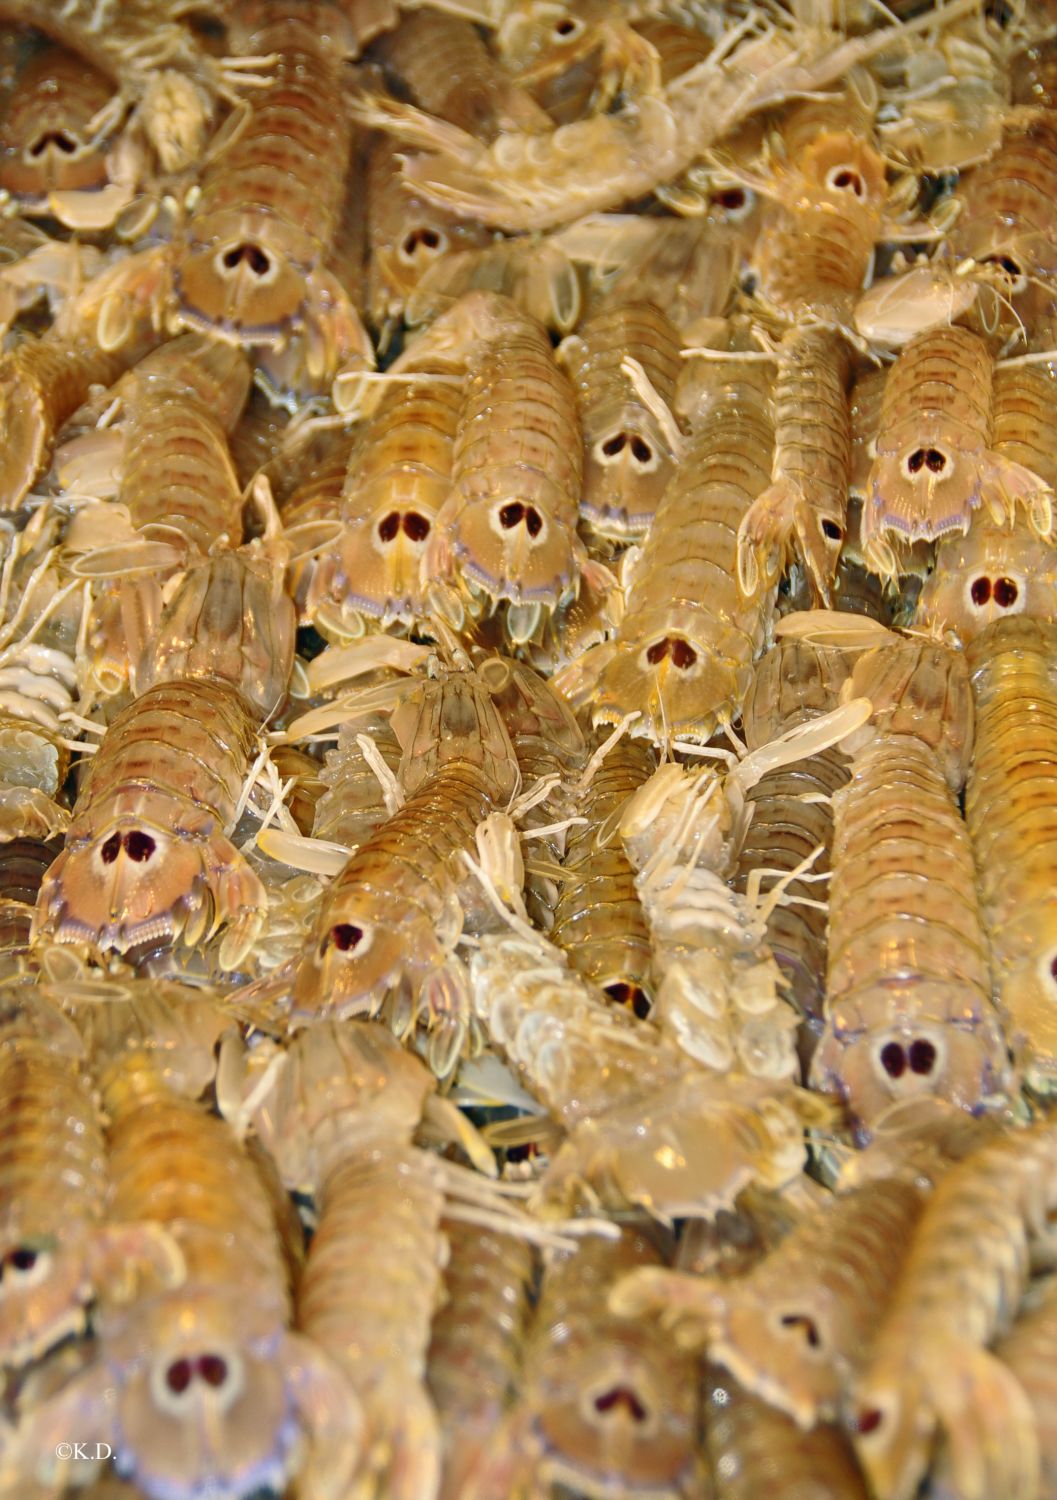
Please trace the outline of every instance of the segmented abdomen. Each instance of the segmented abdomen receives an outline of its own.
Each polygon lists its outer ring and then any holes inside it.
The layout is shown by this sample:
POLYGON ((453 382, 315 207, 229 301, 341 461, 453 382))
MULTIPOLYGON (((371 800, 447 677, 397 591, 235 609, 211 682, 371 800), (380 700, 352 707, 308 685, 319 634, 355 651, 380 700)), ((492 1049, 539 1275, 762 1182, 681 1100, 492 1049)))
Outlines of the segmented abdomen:
POLYGON ((616 821, 627 798, 650 777, 655 768, 652 754, 642 744, 624 739, 611 749, 585 792, 576 799, 576 812, 588 819, 587 824, 569 829, 564 864, 565 878, 554 917, 551 940, 565 952, 572 967, 620 1003, 628 1004, 642 1017, 648 1010, 651 991, 651 945, 648 925, 635 884, 635 873, 616 831, 616 821))
MULTIPOLYGON (((145 379, 130 401, 125 434, 125 462, 120 496, 137 531, 152 526, 175 531, 190 550, 206 555, 218 541, 236 547, 242 539, 242 494, 218 412, 219 399, 207 404, 193 388, 174 379, 145 379)), ((245 367, 230 369, 228 379, 236 384, 245 367)))
POLYGON ((445 1243, 439 1227, 444 1197, 424 1153, 387 1145, 377 1150, 353 1154, 330 1169, 321 1187, 317 1224, 298 1297, 298 1324, 348 1371, 357 1390, 369 1396, 375 1383, 389 1390, 392 1379, 399 1386, 423 1380, 433 1310, 439 1299, 445 1243))
POLYGON ((606 307, 587 319, 561 347, 562 360, 576 389, 583 428, 585 467, 581 511, 585 519, 602 534, 620 537, 639 536, 646 532, 676 462, 669 440, 621 367, 625 357, 636 360, 669 412, 673 409, 680 368, 681 335, 663 312, 648 302, 629 301, 606 307))
POLYGON ((288 3, 264 3, 253 8, 262 19, 250 34, 240 37, 240 50, 253 55, 276 56, 268 87, 253 91, 245 125, 206 168, 189 233, 194 239, 197 225, 216 212, 270 214, 321 252, 333 242, 339 220, 352 137, 352 121, 343 106, 340 43, 326 31, 341 24, 337 9, 321 5, 312 17, 296 12, 288 3))
POLYGON ((582 446, 574 394, 567 378, 555 363, 544 331, 525 320, 499 340, 486 346, 468 384, 463 401, 453 456, 453 482, 471 499, 491 497, 534 500, 543 505, 556 523, 574 527, 581 486, 582 446))
POLYGON ((224 827, 229 825, 240 796, 248 764, 256 742, 256 724, 239 692, 221 681, 169 681, 147 690, 113 721, 92 760, 74 810, 75 825, 94 818, 107 800, 124 792, 158 792, 189 800, 211 813, 224 827))
POLYGON ((626 615, 617 634, 615 658, 602 672, 595 702, 595 720, 614 721, 633 711, 646 714, 631 732, 659 737, 669 732, 705 740, 717 725, 736 719, 752 679, 752 662, 762 646, 772 602, 770 593, 762 588, 748 601, 740 595, 736 573, 737 527, 749 505, 769 483, 773 429, 761 391, 747 384, 726 386, 706 413, 663 497, 631 579, 626 615))
POLYGON ((530 1310, 530 1293, 535 1261, 533 1248, 520 1238, 447 1218, 441 1225, 450 1250, 444 1276, 445 1299, 432 1324, 427 1375, 429 1387, 445 1427, 450 1465, 458 1460, 462 1445, 486 1439, 517 1389, 523 1341, 530 1310))
POLYGON ((850 784, 834 794, 833 872, 830 893, 826 1029, 812 1069, 816 1085, 841 1089, 858 1117, 866 1123, 892 1098, 915 1092, 936 1092, 972 1109, 1002 1087, 1007 1054, 992 1006, 987 954, 967 833, 933 748, 908 735, 884 735, 854 757, 850 784))
POLYGON ((1057 687, 1054 677, 1057 625, 1019 615, 989 624, 967 648, 976 707, 976 736, 966 795, 966 816, 973 843, 984 917, 990 941, 995 985, 1015 1055, 1027 1063, 1034 1086, 1050 1089, 1057 1062, 1054 1031, 1057 1020, 1057 687))
POLYGON ((796 1500, 809 1493, 813 1500, 868 1500, 868 1492, 848 1442, 840 1428, 820 1424, 805 1433, 791 1419, 762 1400, 748 1395, 729 1375, 713 1367, 706 1375, 707 1407, 707 1444, 717 1481, 716 1500, 756 1500, 765 1493, 773 1500, 796 1500))
POLYGON ((1052 490, 1057 484, 1057 366, 1051 363, 1004 367, 1000 363, 995 367, 993 381, 993 449, 1032 471, 1052 490))
POLYGON ((26 204, 26 211, 47 211, 50 191, 88 192, 104 187, 109 180, 105 158, 106 140, 87 130, 94 117, 108 105, 115 90, 111 80, 76 54, 54 45, 33 56, 21 69, 13 92, 7 100, 0 125, 0 187, 26 204))
MULTIPOLYGON (((832 748, 783 769, 767 772, 747 795, 754 814, 741 848, 734 878, 735 889, 744 894, 752 871, 767 870, 769 878, 761 889, 764 894, 780 879, 798 866, 821 845, 822 852, 809 867, 812 876, 829 873, 833 825, 832 796, 848 782, 848 759, 839 751, 832 748)), ((796 903, 802 898, 812 901, 824 900, 825 884, 795 879, 783 887, 789 902, 776 905, 766 920, 767 942, 789 985, 795 1005, 803 1017, 818 1026, 823 1014, 827 949, 827 911, 796 903)))

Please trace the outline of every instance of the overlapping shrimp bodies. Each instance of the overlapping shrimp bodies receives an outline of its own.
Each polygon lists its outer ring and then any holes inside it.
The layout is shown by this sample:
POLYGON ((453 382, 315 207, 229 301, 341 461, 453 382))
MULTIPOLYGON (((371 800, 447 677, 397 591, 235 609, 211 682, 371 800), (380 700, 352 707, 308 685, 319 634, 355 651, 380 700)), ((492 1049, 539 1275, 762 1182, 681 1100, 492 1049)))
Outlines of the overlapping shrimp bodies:
POLYGON ((811 1070, 818 1087, 839 1089, 865 1129, 886 1104, 911 1092, 936 1092, 974 1110, 1008 1087, 1005 1043, 992 1004, 986 942, 981 922, 971 848, 952 793, 963 782, 973 719, 965 659, 938 646, 899 641, 866 654, 856 664, 851 689, 872 696, 877 732, 853 757, 849 784, 835 793, 825 1030, 811 1070))

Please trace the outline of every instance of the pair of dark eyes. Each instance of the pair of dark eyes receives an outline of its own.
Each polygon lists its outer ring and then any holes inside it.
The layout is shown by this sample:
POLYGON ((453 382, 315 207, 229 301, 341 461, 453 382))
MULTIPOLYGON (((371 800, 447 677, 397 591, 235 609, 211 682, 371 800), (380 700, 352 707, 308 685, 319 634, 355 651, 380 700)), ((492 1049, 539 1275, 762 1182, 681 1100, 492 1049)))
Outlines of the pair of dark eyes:
POLYGON ((123 835, 118 833, 111 835, 103 844, 100 853, 104 864, 114 864, 123 846, 128 857, 134 862, 140 863, 150 859, 156 848, 155 840, 149 835, 136 829, 123 835))
POLYGON ((378 536, 383 543, 388 543, 394 540, 401 528, 412 542, 421 542, 428 536, 431 529, 431 521, 414 511, 410 511, 403 515, 396 510, 386 515, 378 525, 378 536))
POLYGON ((228 1373, 228 1363, 219 1355, 202 1355, 197 1359, 180 1358, 168 1366, 165 1376, 166 1384, 174 1394, 179 1395, 185 1392, 196 1375, 212 1388, 219 1388, 226 1381, 228 1373))
POLYGON ((1001 608, 1009 608, 1016 602, 1019 592, 1016 582, 1008 578, 999 578, 993 581, 985 576, 981 576, 973 581, 970 591, 972 602, 980 608, 992 599, 1001 608))
POLYGON ((905 1048, 898 1042, 889 1042, 881 1049, 880 1060, 887 1074, 894 1079, 901 1077, 908 1067, 912 1073, 922 1076, 928 1075, 932 1071, 937 1059, 937 1049, 932 1042, 919 1038, 905 1048))
POLYGON ((907 462, 907 470, 913 474, 919 473, 923 468, 932 473, 941 473, 947 467, 947 456, 941 451, 934 448, 920 448, 909 455, 907 462))
POLYGON ((697 652, 681 637, 664 637, 649 647, 646 652, 646 659, 652 665, 657 665, 668 656, 677 668, 687 670, 697 662, 697 652))

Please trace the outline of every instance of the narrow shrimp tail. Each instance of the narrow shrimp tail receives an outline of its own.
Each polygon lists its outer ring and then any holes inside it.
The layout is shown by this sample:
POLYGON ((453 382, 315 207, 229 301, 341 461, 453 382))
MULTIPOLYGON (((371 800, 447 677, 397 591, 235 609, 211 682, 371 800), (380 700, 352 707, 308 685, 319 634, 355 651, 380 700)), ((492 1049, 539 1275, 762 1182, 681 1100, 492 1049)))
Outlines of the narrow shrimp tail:
POLYGON ((737 570, 739 589, 746 601, 755 598, 761 587, 770 587, 780 576, 789 553, 797 508, 804 502, 792 481, 784 477, 765 489, 748 508, 740 522, 737 537, 737 570))
POLYGON ((658 642, 636 642, 637 649, 619 649, 601 670, 595 706, 595 722, 616 723, 630 713, 640 712, 643 716, 631 729, 632 735, 662 742, 666 734, 701 741, 708 739, 715 727, 736 718, 750 687, 753 673, 747 652, 744 662, 735 661, 716 650, 708 651, 673 632, 658 642), (656 665, 650 663, 652 657, 660 657, 656 665))
POLYGON ((995 521, 1013 525, 1018 505, 1025 509, 1030 526, 1037 536, 1045 538, 1052 534, 1054 522, 1053 492, 1040 478, 1029 469, 1005 456, 989 453, 983 457, 980 467, 984 486, 984 495, 995 521))
POLYGON ((309 1438, 310 1458, 304 1467, 297 1491, 302 1500, 342 1500, 349 1492, 349 1484, 362 1452, 364 1436, 364 1420, 360 1404, 346 1377, 325 1352, 311 1341, 292 1332, 284 1335, 284 1360, 288 1368, 296 1407, 309 1438))
POLYGON ((929 1358, 938 1360, 936 1378, 930 1383, 932 1399, 947 1437, 940 1465, 940 1491, 958 1495, 960 1500, 1034 1500, 1039 1493, 1040 1457, 1035 1415, 1026 1394, 1011 1370, 989 1351, 959 1345, 942 1350, 930 1346, 929 1358))

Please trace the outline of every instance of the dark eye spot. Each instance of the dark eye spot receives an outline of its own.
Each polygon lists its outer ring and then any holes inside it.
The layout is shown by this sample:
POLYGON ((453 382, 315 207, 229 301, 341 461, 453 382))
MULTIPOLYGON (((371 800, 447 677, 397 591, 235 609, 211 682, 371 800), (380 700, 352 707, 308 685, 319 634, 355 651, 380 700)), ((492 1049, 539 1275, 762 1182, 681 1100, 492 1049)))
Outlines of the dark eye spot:
POLYGON ((111 864, 115 862, 121 849, 121 836, 115 832, 103 843, 100 853, 101 858, 104 864, 111 864))
POLYGON ((151 836, 140 831, 134 830, 124 836, 124 847, 129 858, 137 863, 149 860, 155 851, 156 845, 155 841, 151 836))
POLYGON ((354 924, 342 923, 334 926, 331 930, 330 937, 334 946, 341 951, 353 951, 363 938, 363 930, 354 924))
POLYGON ((193 1373, 191 1362, 185 1358, 181 1358, 171 1363, 165 1374, 166 1384, 173 1393, 179 1395, 185 1392, 191 1381, 193 1373))
POLYGON ((663 660, 668 654, 668 642, 666 637, 661 640, 656 642, 647 649, 646 656, 647 661, 651 664, 657 664, 663 660))
POLYGON ((629 1387, 618 1385, 594 1399, 594 1407, 601 1414, 605 1414, 622 1406, 636 1423, 643 1423, 648 1415, 647 1409, 639 1399, 636 1393, 629 1387))
POLYGON ((38 1259, 38 1253, 32 1249, 24 1248, 17 1248, 9 1255, 9 1263, 16 1271, 27 1272, 33 1269, 38 1259))
POLYGON ((737 188, 731 188, 719 192, 714 195, 712 200, 715 205, 726 211, 737 211, 745 206, 746 198, 744 190, 737 188))
POLYGON ((887 1074, 894 1079, 901 1077, 906 1067, 906 1058, 902 1046, 895 1042, 890 1042, 881 1049, 880 1060, 887 1074))
POLYGON ((925 463, 930 472, 935 473, 939 473, 943 471, 947 464, 947 459, 945 454, 934 448, 929 448, 925 454, 925 463))
POLYGON ((882 1411, 875 1409, 869 1409, 859 1413, 855 1426, 859 1434, 867 1435, 877 1430, 883 1419, 882 1411))
POLYGON ((995 581, 993 589, 993 596, 996 604, 1001 608, 1010 608, 1017 600, 1019 591, 1016 582, 1008 578, 1000 578, 995 581))
POLYGON ((200 1377, 209 1385, 215 1388, 220 1387, 227 1378, 228 1370, 226 1362, 222 1357, 215 1355, 206 1355, 199 1358, 197 1367, 200 1377))
POLYGON ((378 524, 378 537, 384 543, 389 543, 395 538, 399 531, 401 522, 400 512, 392 511, 378 524))
POLYGON ((923 468, 925 461, 925 451, 922 449, 917 449, 909 457, 907 461, 907 468, 910 473, 916 474, 923 468))
POLYGON ((499 518, 501 526, 505 529, 512 529, 520 523, 524 514, 524 507, 518 502, 510 502, 499 509, 499 518))
POLYGON ((539 535, 543 527, 542 519, 537 510, 530 506, 525 508, 525 522, 526 528, 530 536, 534 538, 539 535))
POLYGON ((602 452, 607 456, 614 456, 618 454, 623 450, 626 440, 625 434, 621 432, 604 441, 602 445, 602 452))
POLYGON ((981 576, 973 581, 970 591, 973 604, 979 607, 986 605, 991 596, 991 582, 986 576, 981 576))
POLYGON ((697 662, 697 654, 689 644, 680 638, 675 638, 670 645, 670 652, 673 665, 680 669, 687 670, 697 662))
POLYGON ((427 226, 414 229, 407 234, 403 243, 403 249, 406 256, 413 257, 417 249, 421 247, 431 251, 442 249, 442 237, 439 231, 427 226))
POLYGON ((630 443, 632 453, 635 459, 640 463, 645 464, 651 461, 652 457, 652 451, 648 444, 639 436, 636 435, 631 438, 630 443))
POLYGON ((572 35, 577 29, 576 22, 569 18, 564 18, 557 22, 554 28, 555 35, 561 37, 566 38, 572 35))
POLYGON ((54 146, 63 154, 71 155, 76 152, 77 144, 69 135, 61 131, 45 132, 29 149, 29 155, 35 158, 42 156, 50 144, 54 146))
POLYGON ((429 535, 431 528, 430 521, 418 513, 411 511, 404 516, 403 523, 403 529, 408 538, 415 542, 421 542, 429 535))
POLYGON ((937 1050, 934 1044, 927 1040, 920 1039, 913 1042, 908 1049, 909 1064, 912 1072, 919 1075, 926 1075, 932 1072, 937 1056, 937 1050))
POLYGON ((801 1331, 810 1348, 819 1348, 821 1341, 817 1326, 813 1320, 803 1315, 786 1315, 780 1319, 782 1326, 801 1331))
POLYGON ((639 1019, 646 1020, 651 1010, 649 999, 638 985, 623 980, 612 982, 604 987, 605 991, 615 1003, 628 1008, 639 1019))
POLYGON ((834 188, 843 191, 850 191, 857 197, 862 197, 866 189, 861 175, 852 169, 844 168, 833 174, 831 181, 834 188))
POLYGON ((256 245, 251 243, 244 243, 234 247, 223 255, 223 263, 226 268, 234 270, 243 261, 257 276, 264 276, 270 268, 271 263, 267 254, 256 245))
POLYGON ((830 520, 823 520, 821 528, 824 536, 829 540, 834 541, 841 541, 843 536, 842 529, 830 520))

